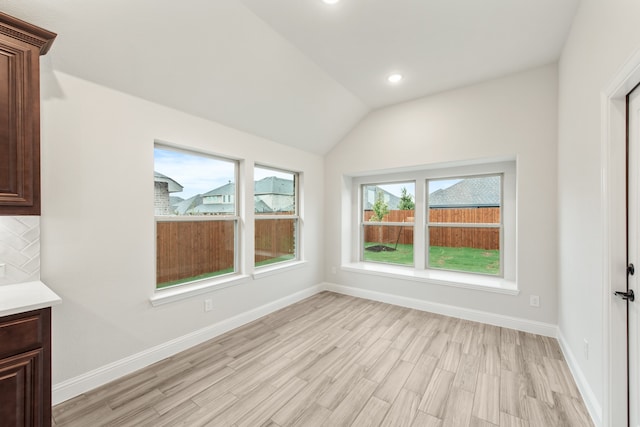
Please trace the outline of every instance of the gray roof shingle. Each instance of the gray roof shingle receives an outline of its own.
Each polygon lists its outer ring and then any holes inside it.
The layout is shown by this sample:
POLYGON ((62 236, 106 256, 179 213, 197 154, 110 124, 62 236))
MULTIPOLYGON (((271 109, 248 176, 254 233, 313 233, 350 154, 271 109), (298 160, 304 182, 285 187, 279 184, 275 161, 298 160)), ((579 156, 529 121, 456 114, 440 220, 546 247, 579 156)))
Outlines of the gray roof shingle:
POLYGON ((167 176, 156 171, 154 171, 154 181, 157 182, 166 182, 168 185, 168 191, 171 193, 176 192, 180 192, 183 190, 183 186, 177 182, 173 179, 167 176))
MULTIPOLYGON (((294 195, 294 185, 292 180, 289 180, 273 176, 264 178, 254 183, 254 194, 257 195, 271 194, 290 195, 294 195)), ((229 183, 203 194, 203 196, 222 195, 226 195, 235 194, 235 183, 229 183)))
POLYGON ((459 182, 445 189, 440 189, 435 191, 429 195, 429 205, 432 207, 477 207, 500 206, 501 200, 501 194, 500 176, 488 176, 486 177, 478 177, 463 179, 459 182))
POLYGON ((273 176, 267 177, 255 182, 254 187, 254 194, 257 195, 271 194, 286 195, 294 195, 294 184, 293 180, 289 180, 273 176))

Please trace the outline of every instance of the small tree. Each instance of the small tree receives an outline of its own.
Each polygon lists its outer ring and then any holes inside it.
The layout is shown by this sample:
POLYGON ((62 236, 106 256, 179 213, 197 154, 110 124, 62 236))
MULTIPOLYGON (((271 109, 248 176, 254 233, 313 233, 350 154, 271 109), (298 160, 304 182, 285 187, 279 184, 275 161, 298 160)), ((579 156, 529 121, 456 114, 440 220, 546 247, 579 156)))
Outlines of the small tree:
POLYGON ((412 210, 415 208, 415 204, 413 200, 413 196, 412 195, 407 193, 407 190, 404 186, 401 190, 401 196, 400 201, 398 205, 398 209, 401 210, 412 210))
POLYGON ((382 221, 383 217, 388 214, 389 210, 388 209, 388 204, 384 200, 384 195, 381 189, 376 189, 376 199, 372 209, 374 213, 370 220, 371 221, 375 221, 379 222, 382 221))

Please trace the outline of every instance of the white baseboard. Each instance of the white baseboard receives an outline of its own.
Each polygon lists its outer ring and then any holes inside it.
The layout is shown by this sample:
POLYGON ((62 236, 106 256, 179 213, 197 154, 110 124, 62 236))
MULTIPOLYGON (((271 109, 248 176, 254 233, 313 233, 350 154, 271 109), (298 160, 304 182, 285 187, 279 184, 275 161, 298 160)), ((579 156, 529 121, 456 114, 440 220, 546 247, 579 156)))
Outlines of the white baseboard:
POLYGON ((596 427, 602 426, 602 407, 596 397, 576 359, 561 330, 558 330, 558 340, 563 354, 580 392, 590 415, 596 427))
MULTIPOLYGON (((555 325, 438 303, 330 283, 322 283, 209 326, 127 357, 57 384, 53 385, 52 403, 55 405, 110 382, 227 332, 287 306, 326 290, 338 293, 382 302, 415 309, 509 328, 551 337, 557 337, 557 329, 555 325)), ((576 374, 573 365, 569 363, 590 411, 595 408, 597 414, 602 412, 579 369, 576 374), (583 392, 584 388, 588 393, 583 392)), ((566 346, 562 345, 564 352, 566 346)))
POLYGON ((319 284, 293 294, 209 326, 127 357, 52 386, 52 404, 55 405, 150 365, 241 326, 280 309, 314 295, 325 290, 325 285, 319 284))
POLYGON ((557 337, 557 327, 556 325, 519 318, 471 309, 438 303, 412 298, 347 286, 340 285, 329 283, 325 283, 325 289, 334 292, 415 309, 493 325, 551 337, 557 337))

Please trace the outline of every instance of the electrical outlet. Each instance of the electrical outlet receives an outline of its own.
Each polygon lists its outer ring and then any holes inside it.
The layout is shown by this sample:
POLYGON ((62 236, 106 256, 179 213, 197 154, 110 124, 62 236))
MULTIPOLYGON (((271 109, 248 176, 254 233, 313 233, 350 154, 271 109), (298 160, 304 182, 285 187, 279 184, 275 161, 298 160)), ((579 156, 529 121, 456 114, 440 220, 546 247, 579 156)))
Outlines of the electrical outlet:
POLYGON ((589 358, 589 342, 585 339, 584 338, 583 349, 585 360, 588 360, 589 358))
POLYGON ((540 305, 540 301, 539 296, 535 295, 530 295, 530 306, 535 307, 539 307, 540 305))
POLYGON ((212 299, 205 299, 204 302, 204 310, 205 312, 209 312, 212 311, 213 307, 213 304, 212 299))

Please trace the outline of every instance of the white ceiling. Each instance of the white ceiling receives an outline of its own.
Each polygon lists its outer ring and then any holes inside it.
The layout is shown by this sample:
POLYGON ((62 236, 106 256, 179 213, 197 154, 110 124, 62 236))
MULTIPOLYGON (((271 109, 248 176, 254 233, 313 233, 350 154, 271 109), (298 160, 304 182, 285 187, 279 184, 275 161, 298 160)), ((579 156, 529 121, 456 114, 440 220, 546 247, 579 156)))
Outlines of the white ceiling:
POLYGON ((55 69, 125 92, 285 144, 323 155, 337 142, 370 110, 556 61, 559 56, 579 0, 343 0, 332 7, 318 0, 0 0, 0 10, 59 34, 49 54, 55 69), (384 80, 388 74, 397 71, 406 76, 402 84, 391 86, 384 80))

